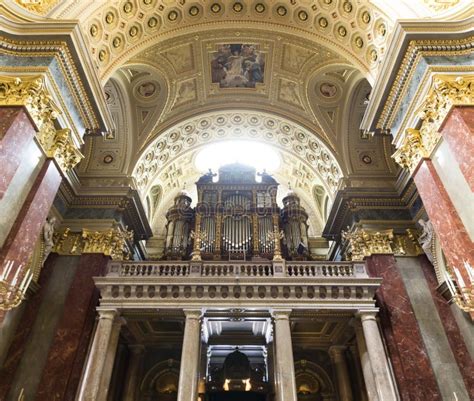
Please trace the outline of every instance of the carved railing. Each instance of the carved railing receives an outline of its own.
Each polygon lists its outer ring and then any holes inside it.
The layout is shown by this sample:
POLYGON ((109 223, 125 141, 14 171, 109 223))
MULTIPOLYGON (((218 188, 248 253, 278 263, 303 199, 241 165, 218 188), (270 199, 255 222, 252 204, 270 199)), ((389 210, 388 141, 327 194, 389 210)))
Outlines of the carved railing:
POLYGON ((106 277, 96 277, 95 282, 101 293, 101 307, 125 309, 140 309, 202 307, 206 308, 239 307, 259 309, 280 306, 295 308, 313 308, 356 309, 362 307, 374 307, 374 295, 382 279, 368 277, 364 263, 342 262, 214 262, 175 262, 163 261, 129 262, 110 261, 106 277))
POLYGON ((111 263, 109 266, 109 275, 124 277, 186 277, 190 276, 211 277, 267 277, 267 278, 279 276, 294 277, 326 277, 331 278, 344 277, 348 278, 367 277, 364 264, 360 263, 358 264, 342 262, 288 262, 283 270, 283 274, 276 274, 272 262, 254 263, 248 262, 244 263, 234 262, 206 262, 197 264, 188 262, 151 261, 153 262, 133 262, 111 263))

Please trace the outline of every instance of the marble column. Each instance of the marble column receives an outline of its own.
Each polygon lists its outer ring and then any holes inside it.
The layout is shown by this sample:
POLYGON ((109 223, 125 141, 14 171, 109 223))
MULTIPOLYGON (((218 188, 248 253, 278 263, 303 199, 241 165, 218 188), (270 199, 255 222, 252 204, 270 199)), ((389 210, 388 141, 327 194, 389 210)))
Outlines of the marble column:
POLYGON ((115 361, 120 334, 121 326, 125 323, 123 318, 116 318, 113 323, 112 331, 110 337, 108 347, 106 353, 105 360, 100 387, 98 394, 97 401, 106 401, 108 397, 110 384, 115 361))
POLYGON ((145 349, 144 345, 129 345, 130 357, 128 367, 123 401, 135 401, 135 396, 138 384, 139 384, 139 375, 145 349))
POLYGON ((353 401, 352 391, 350 381, 348 369, 347 364, 345 357, 345 353, 346 347, 342 346, 333 346, 329 348, 329 353, 331 357, 335 368, 338 386, 338 390, 340 401, 353 401))
POLYGON ((178 392, 178 401, 195 401, 197 397, 200 355, 201 325, 201 319, 202 311, 199 309, 188 309, 184 311, 186 317, 183 344, 181 358, 178 392))
POLYGON ((380 401, 397 401, 398 399, 396 390, 389 367, 389 365, 376 319, 376 312, 372 311, 360 311, 359 314, 361 321, 368 354, 372 368, 378 397, 380 401))
POLYGON ((117 315, 117 310, 102 310, 98 312, 99 317, 92 345, 89 354, 81 385, 79 392, 78 401, 98 401, 100 388, 104 371, 107 353, 114 328, 114 322, 117 315))
POLYGON ((0 253, 0 268, 3 268, 5 262, 10 260, 14 262, 14 268, 10 274, 11 278, 17 273, 17 269, 24 270, 20 274, 20 282, 26 272, 26 267, 30 258, 61 182, 61 175, 53 160, 48 159, 43 165, 5 241, 0 253))
POLYGON ((290 322, 289 317, 292 309, 274 309, 272 313, 274 320, 275 352, 275 359, 276 401, 297 401, 295 373, 290 322))
POLYGON ((22 161, 24 156, 24 151, 32 140, 36 134, 35 126, 30 119, 25 108, 17 106, 9 107, 5 106, 0 108, 0 166, 2 166, 2 174, 0 174, 0 199, 2 199, 11 181, 22 161))
POLYGON ((357 321, 355 325, 355 331, 356 335, 357 347, 358 351, 366 388, 369 401, 379 401, 377 395, 377 391, 375 382, 374 377, 374 373, 372 368, 365 341, 362 327, 360 321, 357 321))

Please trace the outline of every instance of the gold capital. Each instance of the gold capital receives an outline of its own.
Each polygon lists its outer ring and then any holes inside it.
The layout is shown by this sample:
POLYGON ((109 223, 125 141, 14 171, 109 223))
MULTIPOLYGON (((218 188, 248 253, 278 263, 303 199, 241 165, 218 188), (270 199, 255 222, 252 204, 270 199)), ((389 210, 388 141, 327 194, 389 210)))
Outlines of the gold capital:
POLYGON ((393 254, 392 244, 394 237, 392 229, 381 231, 372 231, 358 228, 353 231, 342 231, 342 237, 348 242, 345 254, 347 260, 357 261, 361 261, 366 257, 370 256, 373 254, 393 254))
POLYGON ((61 112, 50 95, 46 87, 44 77, 40 76, 15 77, 5 76, 0 76, 0 106, 20 106, 25 107, 38 130, 37 137, 39 143, 47 157, 56 159, 61 169, 66 172, 79 163, 83 156, 75 144, 71 135, 71 131, 67 128, 57 130, 53 122, 61 112))
POLYGON ((406 130, 400 146, 392 156, 400 166, 413 172, 422 158, 430 158, 441 138, 439 129, 453 106, 474 105, 474 75, 464 76, 442 75, 434 75, 431 88, 425 100, 419 109, 418 114, 422 122, 419 130, 410 128, 406 130))

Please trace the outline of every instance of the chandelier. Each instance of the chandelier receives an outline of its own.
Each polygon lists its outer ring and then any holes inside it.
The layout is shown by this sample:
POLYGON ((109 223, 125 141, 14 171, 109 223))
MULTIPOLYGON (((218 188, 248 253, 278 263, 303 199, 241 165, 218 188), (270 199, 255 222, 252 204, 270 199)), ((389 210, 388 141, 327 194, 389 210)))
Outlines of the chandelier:
POLYGON ((3 267, 3 271, 0 275, 0 310, 10 310, 16 307, 24 300, 27 289, 33 277, 32 271, 28 270, 20 283, 18 283, 22 270, 22 264, 19 265, 16 270, 13 278, 10 283, 8 279, 15 263, 13 260, 7 260, 3 267))

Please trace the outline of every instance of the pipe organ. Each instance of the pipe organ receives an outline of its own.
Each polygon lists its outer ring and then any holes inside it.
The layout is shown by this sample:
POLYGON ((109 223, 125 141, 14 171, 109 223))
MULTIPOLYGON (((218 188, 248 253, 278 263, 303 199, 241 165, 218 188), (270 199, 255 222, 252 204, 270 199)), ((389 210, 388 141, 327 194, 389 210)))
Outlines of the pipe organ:
POLYGON ((284 258, 305 260, 308 256, 307 214, 296 195, 292 192, 284 198, 282 210, 278 207, 276 199, 278 184, 273 177, 265 172, 257 174, 254 168, 239 164, 231 164, 220 168, 218 174, 208 173, 202 176, 196 183, 198 195, 197 204, 193 210, 190 206, 192 198, 181 192, 175 199, 174 204, 167 214, 167 231, 165 249, 165 258, 169 259, 218 260, 254 260, 260 258, 271 259, 282 250, 284 258))

